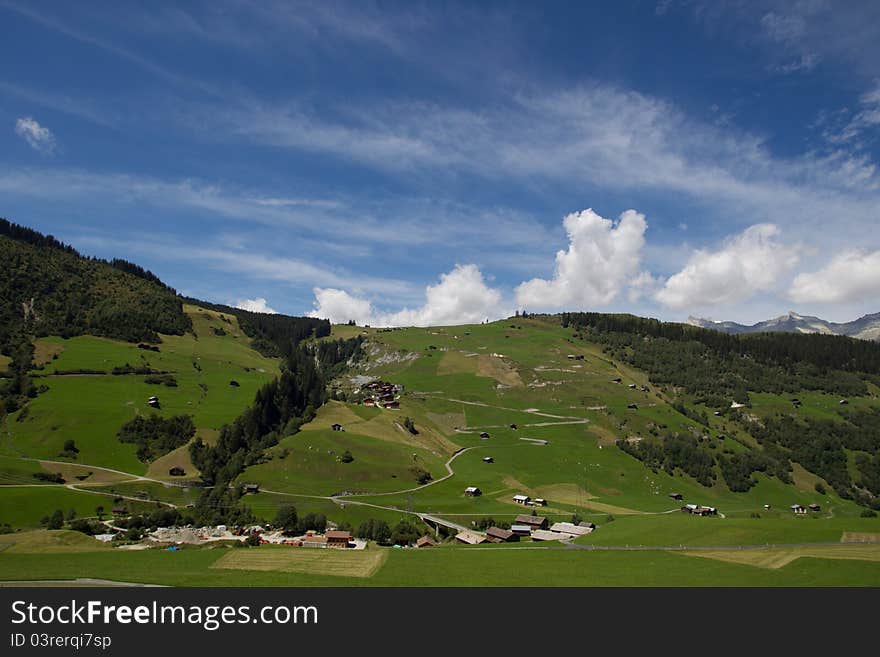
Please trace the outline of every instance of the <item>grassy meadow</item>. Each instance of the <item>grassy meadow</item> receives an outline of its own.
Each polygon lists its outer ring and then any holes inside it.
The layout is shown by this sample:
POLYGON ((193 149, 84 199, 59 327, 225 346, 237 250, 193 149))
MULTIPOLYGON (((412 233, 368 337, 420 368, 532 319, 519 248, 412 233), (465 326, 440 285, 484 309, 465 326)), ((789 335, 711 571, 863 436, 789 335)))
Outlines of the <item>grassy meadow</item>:
MULTIPOLYGON (((353 402, 333 401, 320 408, 315 419, 268 451, 263 462, 247 468, 238 481, 258 483, 261 491, 241 499, 259 517, 271 519, 281 504, 295 504, 300 515, 317 512, 355 527, 371 517, 394 523, 415 513, 438 515, 466 526, 487 515, 506 523, 531 510, 512 503, 514 493, 546 498, 548 506, 537 511, 555 520, 569 520, 574 513, 599 525, 596 531, 568 546, 531 542, 498 546, 444 546, 426 550, 369 547, 367 555, 340 562, 350 555, 291 555, 283 549, 187 548, 179 552, 106 550, 85 552, 68 545, 69 559, 39 559, 25 547, 0 549, 0 579, 91 577, 183 585, 345 585, 349 586, 538 585, 742 585, 791 586, 880 584, 876 547, 850 550, 849 546, 781 548, 785 544, 839 543, 844 535, 880 534, 880 519, 859 517, 863 508, 834 494, 830 486, 795 463, 793 485, 756 473, 757 485, 742 494, 729 491, 721 476, 708 488, 686 475, 651 470, 615 446, 618 439, 639 440, 660 429, 702 436, 710 448, 731 454, 748 450, 755 440, 727 418, 710 415, 707 428, 673 409, 668 392, 653 385, 644 373, 611 360, 598 346, 573 339, 571 332, 548 320, 516 318, 483 325, 393 330, 334 327, 331 339, 366 334, 368 359, 333 383, 350 400, 357 399, 364 375, 404 385, 399 411, 370 408, 353 402), (695 517, 678 511, 683 502, 716 506, 718 517, 695 517), (711 547, 765 545, 764 551, 737 557, 711 547), (795 518, 788 507, 820 503, 821 511, 795 518), (419 469, 431 473, 431 482, 420 486, 415 479, 419 469), (645 551, 607 550, 619 546, 648 546, 645 551), (467 486, 480 487, 481 497, 464 496, 467 486), (419 432, 413 435, 402 426, 408 416, 419 432), (678 546, 706 549, 697 552, 660 549, 678 546)), ((137 461, 134 447, 117 442, 116 430, 135 414, 152 412, 144 403, 151 393, 160 396, 163 415, 192 413, 199 433, 209 439, 249 403, 258 387, 278 373, 278 363, 251 350, 234 317, 188 307, 196 335, 164 336, 158 353, 99 338, 43 338, 37 346, 43 366, 34 373, 50 388, 31 403, 24 417, 11 416, 0 439, 0 519, 25 529, 54 508, 72 509, 93 516, 95 505, 116 496, 183 506, 193 501, 196 490, 161 485, 170 465, 179 465, 194 475, 184 447, 149 465, 137 461), (60 460, 61 444, 71 437, 81 451, 65 473, 66 480, 89 465, 119 470, 121 474, 95 470, 76 487, 39 484, 32 474, 63 467, 24 459, 60 460), (127 364, 171 372, 178 387, 149 385, 138 375, 108 373, 127 364), (107 374, 72 374, 79 370, 101 370, 107 374)), ((838 398, 804 391, 797 414, 837 419, 838 398)), ((754 394, 750 410, 758 419, 792 411, 789 395, 754 394)), ((878 409, 875 397, 852 398, 850 408, 878 409)))

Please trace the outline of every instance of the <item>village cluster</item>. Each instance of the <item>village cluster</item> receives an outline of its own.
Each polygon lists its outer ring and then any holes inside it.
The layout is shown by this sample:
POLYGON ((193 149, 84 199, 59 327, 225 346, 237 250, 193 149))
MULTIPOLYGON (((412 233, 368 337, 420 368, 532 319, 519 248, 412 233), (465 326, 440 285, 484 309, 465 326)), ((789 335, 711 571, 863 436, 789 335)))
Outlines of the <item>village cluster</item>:
POLYGON ((377 380, 365 384, 362 388, 355 391, 355 395, 365 392, 362 402, 364 406, 396 410, 400 408, 399 400, 404 388, 402 385, 377 380))
MULTIPOLYGON (((577 524, 570 522, 556 522, 551 525, 547 517, 522 514, 517 516, 509 529, 493 526, 487 528, 484 534, 469 530, 460 531, 455 537, 458 542, 466 544, 497 543, 518 541, 522 538, 530 538, 535 541, 569 541, 592 532, 597 526, 591 522, 581 522, 577 524)), ((547 505, 547 501, 541 497, 533 499, 527 495, 519 493, 512 497, 513 502, 522 506, 543 507, 547 505)), ((467 487, 464 495, 471 497, 481 496, 482 492, 478 487, 467 487)))

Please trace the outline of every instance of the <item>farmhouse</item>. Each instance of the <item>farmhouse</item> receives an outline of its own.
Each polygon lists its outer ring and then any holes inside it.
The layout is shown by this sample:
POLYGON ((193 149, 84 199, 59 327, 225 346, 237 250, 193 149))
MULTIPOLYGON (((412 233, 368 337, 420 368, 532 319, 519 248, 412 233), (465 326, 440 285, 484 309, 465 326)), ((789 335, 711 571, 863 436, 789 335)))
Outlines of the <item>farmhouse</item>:
POLYGON ((530 497, 522 494, 518 494, 513 496, 513 501, 518 504, 525 505, 530 501, 530 497))
POLYGON ((807 511, 806 508, 799 504, 793 504, 795 505, 791 505, 790 509, 797 515, 806 514, 807 511))
POLYGON ((515 523, 521 525, 526 525, 533 529, 547 529, 549 522, 547 517, 526 515, 518 515, 515 520, 515 523))
POLYGON ((384 409, 389 409, 396 410, 400 408, 400 405, 398 401, 391 401, 384 403, 384 409))
POLYGON ((466 488, 464 492, 465 496, 476 497, 481 495, 482 491, 477 487, 471 486, 466 488))
POLYGON ((701 505, 691 504, 687 504, 681 507, 681 511, 684 512, 700 516, 711 515, 717 515, 717 509, 713 507, 709 507, 701 505))
POLYGON ((565 540, 570 538, 570 535, 557 533, 543 529, 532 530, 531 536, 532 540, 541 541, 565 540))
POLYGON ((338 547, 347 548, 352 539, 351 535, 348 531, 330 530, 325 533, 325 537, 328 547, 338 547))
POLYGON ((456 535, 456 538, 459 542, 472 545, 484 543, 487 539, 480 534, 469 531, 463 531, 456 535))
POLYGON ((308 547, 325 548, 329 545, 326 536, 319 535, 309 530, 299 543, 303 547, 308 547))
POLYGON ((569 535, 575 537, 589 534, 593 531, 592 527, 578 525, 568 522, 557 522, 550 527, 550 531, 553 532, 569 535))
POLYGON ((486 531, 487 541, 495 543, 516 541, 520 537, 512 531, 493 526, 487 529, 486 531))
POLYGON ((547 504, 546 500, 543 498, 537 498, 532 502, 537 506, 546 506, 547 504))
POLYGON ((529 525, 521 524, 512 524, 510 531, 517 536, 529 536, 531 533, 531 528, 529 525))

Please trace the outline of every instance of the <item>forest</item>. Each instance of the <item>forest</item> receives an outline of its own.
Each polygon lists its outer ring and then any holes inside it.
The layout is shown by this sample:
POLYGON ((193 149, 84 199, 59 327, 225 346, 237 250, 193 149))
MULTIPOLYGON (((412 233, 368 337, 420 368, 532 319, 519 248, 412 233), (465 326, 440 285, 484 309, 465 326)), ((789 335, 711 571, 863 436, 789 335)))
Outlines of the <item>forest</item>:
POLYGON ((803 390, 819 390, 847 396, 859 396, 867 393, 865 380, 880 384, 880 344, 841 336, 816 334, 766 333, 733 335, 691 326, 619 314, 581 313, 565 313, 561 315, 562 326, 574 328, 577 336, 602 344, 608 354, 648 373, 655 384, 681 387, 699 403, 722 409, 728 407, 731 401, 748 403, 748 392, 793 393, 803 390))

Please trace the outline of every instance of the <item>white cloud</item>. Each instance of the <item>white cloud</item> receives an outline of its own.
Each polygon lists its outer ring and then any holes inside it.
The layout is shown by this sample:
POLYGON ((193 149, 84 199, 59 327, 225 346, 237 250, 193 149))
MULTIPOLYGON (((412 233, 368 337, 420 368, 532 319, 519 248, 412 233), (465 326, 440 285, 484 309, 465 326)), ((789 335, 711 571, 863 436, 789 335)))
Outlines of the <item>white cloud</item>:
POLYGON ((477 323, 487 319, 493 320, 512 314, 509 309, 504 308, 501 293, 487 285, 480 270, 475 264, 455 265, 453 271, 440 275, 440 282, 426 287, 424 305, 415 309, 405 309, 392 313, 378 312, 369 300, 356 297, 341 289, 315 288, 315 308, 309 316, 329 319, 335 323, 344 323, 353 319, 359 324, 369 324, 373 326, 432 326, 477 323))
POLYGON ((583 308, 598 305, 606 305, 615 299, 621 290, 638 272, 647 224, 643 215, 633 210, 624 211, 616 223, 601 217, 591 209, 565 216, 563 223, 569 238, 569 249, 557 251, 554 277, 550 280, 536 278, 519 285, 516 290, 517 304, 527 309, 583 308))
POLYGON ((794 301, 800 303, 835 303, 876 299, 880 296, 880 250, 871 252, 854 249, 837 254, 824 268, 814 272, 805 272, 796 276, 788 292, 789 297, 794 301))
POLYGON ((673 309, 679 309, 722 304, 733 304, 743 301, 759 291, 767 291, 773 288, 780 277, 797 264, 801 248, 797 246, 786 246, 778 241, 780 230, 775 224, 756 224, 730 239, 718 251, 696 250, 682 270, 669 278, 655 296, 656 300, 673 309))
POLYGON ((277 314, 277 311, 269 306, 267 300, 261 297, 258 297, 254 299, 244 299, 236 302, 235 307, 244 310, 257 313, 277 314))
POLYGON ((39 124, 36 120, 31 117, 23 117, 16 120, 15 133, 27 142, 33 149, 45 154, 52 154, 56 147, 56 139, 49 129, 39 124))

